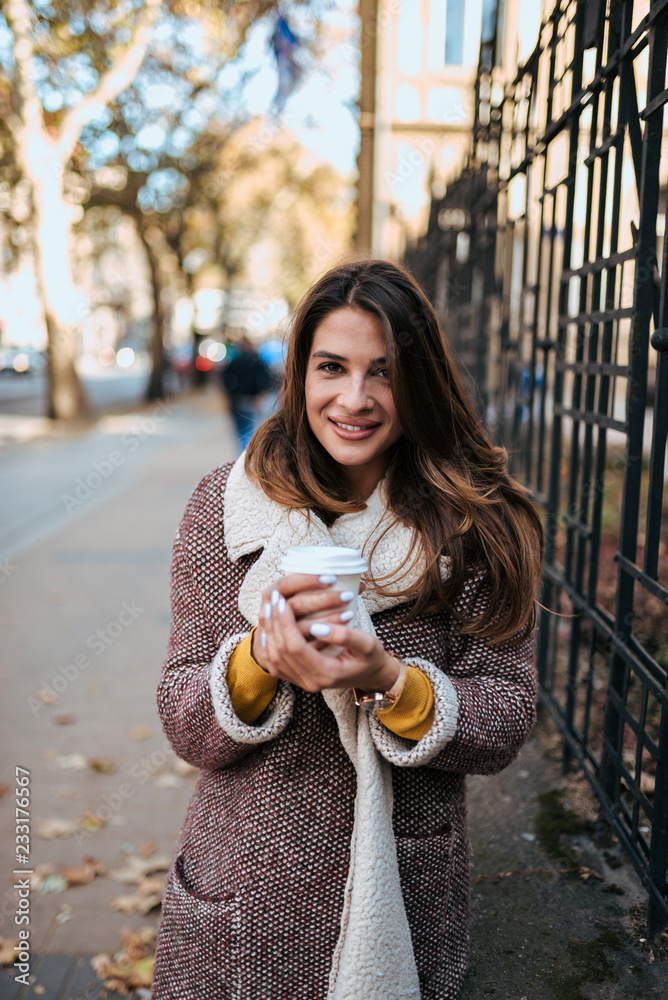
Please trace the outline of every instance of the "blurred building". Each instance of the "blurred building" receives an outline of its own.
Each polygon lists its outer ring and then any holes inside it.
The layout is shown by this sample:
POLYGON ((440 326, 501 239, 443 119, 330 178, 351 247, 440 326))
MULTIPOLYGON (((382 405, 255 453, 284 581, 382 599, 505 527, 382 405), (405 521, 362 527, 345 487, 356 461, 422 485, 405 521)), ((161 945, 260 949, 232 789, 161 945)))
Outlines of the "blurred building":
POLYGON ((357 248, 400 260, 406 244, 426 231, 431 193, 440 196, 449 177, 454 176, 471 147, 475 81, 482 41, 495 47, 494 62, 512 76, 518 61, 529 53, 537 38, 542 10, 542 0, 359 0, 361 61, 360 116, 361 143, 359 157, 357 248))

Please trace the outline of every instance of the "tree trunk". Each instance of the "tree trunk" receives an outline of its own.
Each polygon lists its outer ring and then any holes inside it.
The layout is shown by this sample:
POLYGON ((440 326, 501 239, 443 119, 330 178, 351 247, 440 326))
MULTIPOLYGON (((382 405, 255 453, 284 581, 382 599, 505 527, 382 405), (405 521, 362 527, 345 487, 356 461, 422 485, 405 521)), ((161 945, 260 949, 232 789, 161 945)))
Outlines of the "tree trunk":
POLYGON ((162 289, 159 273, 159 261, 154 247, 147 237, 144 217, 140 211, 134 215, 136 221, 137 229, 141 241, 145 248, 149 265, 153 303, 152 329, 149 348, 151 367, 145 398, 149 401, 164 399, 166 394, 164 384, 164 341, 165 319, 161 295, 162 289))
POLYGON ((46 411, 49 418, 73 421, 84 419, 90 415, 90 407, 75 366, 75 360, 78 353, 77 294, 73 285, 69 268, 69 229, 68 208, 61 195, 62 186, 60 172, 53 169, 52 161, 43 171, 36 171, 32 162, 31 178, 34 216, 34 236, 33 251, 36 279, 47 329, 48 381, 46 411))

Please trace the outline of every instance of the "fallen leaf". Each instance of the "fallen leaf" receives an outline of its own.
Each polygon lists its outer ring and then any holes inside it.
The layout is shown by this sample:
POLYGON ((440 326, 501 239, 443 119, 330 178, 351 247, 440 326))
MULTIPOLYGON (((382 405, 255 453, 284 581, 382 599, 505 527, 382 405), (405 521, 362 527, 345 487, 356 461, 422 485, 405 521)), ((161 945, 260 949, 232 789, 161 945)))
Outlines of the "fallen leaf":
POLYGON ((183 777, 188 777, 199 773, 199 769, 178 757, 174 763, 174 769, 176 773, 183 777))
POLYGON ((150 857, 154 854, 156 850, 156 844, 152 841, 147 841, 138 848, 138 854, 142 857, 146 858, 150 857))
POLYGON ((134 741, 141 741, 147 739, 151 736, 151 729, 145 725, 139 725, 131 728, 128 732, 129 738, 134 741))
POLYGON ((18 946, 20 942, 20 938, 7 939, 0 937, 0 966, 6 966, 13 965, 16 959, 16 954, 14 950, 15 946, 18 946))
POLYGON ((33 986, 33 992, 37 995, 43 995, 47 992, 47 988, 40 984, 33 986))
POLYGON ((71 919, 73 914, 73 908, 68 904, 60 904, 59 911, 55 918, 56 923, 61 924, 71 919))
POLYGON ((50 892, 59 893, 65 891, 68 886, 67 880, 65 878, 61 873, 55 873, 45 878, 40 886, 39 891, 42 895, 50 892))
MULTIPOLYGON (((132 990, 146 990, 150 987, 153 974, 154 958, 154 945, 156 934, 155 928, 148 927, 138 930, 125 928, 121 935, 121 949, 113 957, 105 953, 100 953, 91 959, 91 965, 96 973, 103 981, 106 988, 127 995, 132 990)), ((146 991, 140 995, 147 996, 146 991)))
POLYGON ((76 825, 71 821, 63 819, 59 817, 52 817, 44 819, 38 819, 35 824, 35 832, 40 838, 49 840, 61 837, 68 837, 73 835, 76 831, 76 825))
POLYGON ((37 693, 37 697, 43 704, 52 705, 58 704, 58 697, 56 693, 44 688, 37 693))
POLYGON ((101 828, 105 826, 105 822, 95 814, 91 812, 85 812, 79 819, 79 825, 83 828, 89 831, 93 831, 101 828))
POLYGON ((56 757, 56 764, 62 769, 67 769, 84 770, 88 765, 88 760, 86 756, 80 753, 74 753, 67 755, 60 755, 56 757))
POLYGON ((64 877, 69 885, 78 885, 87 884, 93 881, 96 876, 106 874, 106 869, 98 863, 94 857, 86 856, 81 866, 65 867, 61 868, 60 874, 64 877))
POLYGON ((129 856, 125 866, 109 872, 109 877, 114 880, 126 884, 138 884, 148 875, 157 871, 167 871, 171 866, 171 858, 165 855, 160 855, 149 858, 142 858, 136 855, 129 856))
POLYGON ((117 770, 117 765, 110 757, 96 757, 90 759, 88 763, 91 769, 104 774, 114 774, 117 770))
POLYGON ((156 788, 167 789, 181 787, 183 783, 183 779, 176 775, 170 772, 166 772, 153 779, 152 783, 156 788))
POLYGON ((77 717, 73 713, 60 712, 54 714, 52 718, 55 725, 72 725, 77 721, 77 717))
POLYGON ((138 892, 145 895, 149 895, 158 892, 163 892, 165 880, 165 875, 149 875, 138 883, 138 892))
POLYGON ((5 784, 0 783, 0 798, 1 798, 6 794, 9 789, 9 786, 5 784))
POLYGON ((646 957, 647 962, 651 964, 655 961, 655 956, 653 952, 652 948, 650 948, 646 957))
POLYGON ((117 911, 130 914, 137 913, 144 915, 148 914, 151 910, 161 905, 162 899, 162 892, 145 895, 140 892, 117 896, 113 897, 110 902, 110 908, 117 911))
POLYGON ((53 874, 58 870, 54 863, 44 862, 36 865, 30 878, 30 888, 34 891, 39 890, 47 877, 53 874))

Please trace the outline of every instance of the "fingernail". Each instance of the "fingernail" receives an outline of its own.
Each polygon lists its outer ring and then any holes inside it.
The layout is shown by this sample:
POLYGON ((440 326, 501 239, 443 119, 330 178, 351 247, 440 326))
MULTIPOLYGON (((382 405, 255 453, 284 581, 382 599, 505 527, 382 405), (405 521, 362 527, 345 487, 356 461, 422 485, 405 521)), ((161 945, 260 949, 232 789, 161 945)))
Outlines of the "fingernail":
POLYGON ((266 649, 268 641, 265 631, 261 632, 260 640, 262 648, 266 649))
POLYGON ((340 593, 340 600, 345 603, 348 603, 354 599, 356 595, 353 591, 348 590, 340 593))
POLYGON ((277 605, 281 596, 278 590, 274 589, 271 594, 271 605, 277 605))
POLYGON ((310 634, 316 637, 325 637, 329 635, 331 631, 331 627, 329 625, 322 623, 314 623, 309 627, 310 634))
POLYGON ((347 610, 340 615, 340 622, 347 622, 351 620, 354 616, 354 610, 347 610))
POLYGON ((319 576, 319 582, 324 585, 329 585, 335 583, 337 579, 336 575, 323 574, 319 576))
POLYGON ((265 620, 269 620, 271 617, 272 607, 271 603, 267 602, 264 606, 264 616, 265 620))
POLYGON ((285 610, 286 606, 286 602, 285 597, 281 596, 278 602, 278 610, 279 614, 282 614, 285 610))

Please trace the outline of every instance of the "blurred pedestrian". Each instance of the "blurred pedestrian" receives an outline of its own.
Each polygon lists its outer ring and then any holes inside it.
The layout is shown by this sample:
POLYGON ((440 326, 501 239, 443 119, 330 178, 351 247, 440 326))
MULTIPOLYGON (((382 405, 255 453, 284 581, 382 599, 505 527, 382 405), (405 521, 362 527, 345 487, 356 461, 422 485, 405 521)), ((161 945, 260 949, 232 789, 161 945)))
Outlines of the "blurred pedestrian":
POLYGON ((467 971, 469 951, 469 873, 464 776, 499 771, 514 759, 534 723, 536 689, 533 659, 534 592, 541 565, 542 523, 524 492, 506 473, 506 454, 491 443, 471 403, 430 303, 406 270, 387 262, 370 260, 342 265, 317 281, 294 317, 280 409, 257 430, 243 456, 208 473, 193 493, 176 538, 172 562, 172 636, 157 698, 164 728, 177 754, 202 770, 178 842, 163 901, 152 1000, 455 1000, 467 971), (363 551, 369 568, 360 596, 330 573, 284 573, 281 568, 289 548, 337 545, 363 551))
POLYGON ((249 339, 245 335, 239 340, 237 353, 224 367, 221 372, 221 383, 228 397, 241 449, 245 449, 257 425, 261 397, 271 389, 274 380, 271 372, 249 339))

